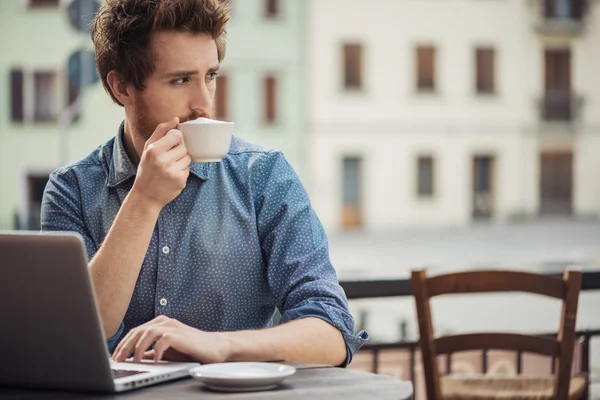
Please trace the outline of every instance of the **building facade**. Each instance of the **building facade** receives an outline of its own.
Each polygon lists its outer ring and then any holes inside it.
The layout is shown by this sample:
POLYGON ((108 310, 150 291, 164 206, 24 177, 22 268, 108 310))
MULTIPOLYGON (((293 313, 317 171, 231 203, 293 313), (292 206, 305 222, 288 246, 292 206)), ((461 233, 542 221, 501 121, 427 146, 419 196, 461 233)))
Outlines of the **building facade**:
POLYGON ((281 150, 300 176, 305 179, 304 166, 308 141, 305 133, 306 97, 305 66, 306 38, 306 2, 294 0, 231 0, 232 14, 228 28, 227 55, 220 72, 215 116, 221 119, 235 121, 238 134, 245 139, 273 148, 281 150), (226 108, 225 112, 219 112, 219 106, 226 108))
POLYGON ((367 4, 340 0, 310 1, 308 21, 309 69, 308 123, 310 135, 311 192, 314 205, 328 230, 360 227, 374 232, 401 228, 463 226, 480 219, 498 222, 549 215, 571 215, 584 218, 600 216, 600 80, 596 72, 600 70, 600 3, 590 0, 554 0, 454 1, 375 0, 367 4))
MULTIPOLYGON (((81 109, 72 123, 67 124, 67 109, 78 97, 79 92, 68 80, 68 59, 79 49, 89 50, 93 48, 89 35, 78 31, 70 25, 68 16, 72 0, 10 0, 0 2, 0 75, 4 84, 0 86, 0 229, 38 229, 40 202, 49 173, 58 167, 84 157, 115 134, 124 115, 122 108, 113 104, 99 82, 85 90, 81 109)), ((297 171, 302 176, 302 155, 305 148, 303 81, 304 66, 302 62, 305 36, 305 3, 292 0, 246 0, 232 2, 233 10, 228 30, 228 48, 218 81, 214 117, 236 122, 236 134, 249 140, 282 150, 297 171)), ((87 14, 79 8, 74 13, 87 14)))
POLYGON ((121 109, 113 104, 99 83, 85 91, 83 107, 78 116, 68 127, 63 123, 66 109, 77 97, 79 91, 69 83, 67 76, 67 65, 70 56, 79 49, 90 49, 92 45, 88 35, 79 32, 70 25, 67 14, 68 2, 59 0, 0 1, 0 75, 4 84, 0 86, 0 228, 38 229, 40 201, 49 173, 61 165, 81 158, 115 134, 123 114, 121 109))

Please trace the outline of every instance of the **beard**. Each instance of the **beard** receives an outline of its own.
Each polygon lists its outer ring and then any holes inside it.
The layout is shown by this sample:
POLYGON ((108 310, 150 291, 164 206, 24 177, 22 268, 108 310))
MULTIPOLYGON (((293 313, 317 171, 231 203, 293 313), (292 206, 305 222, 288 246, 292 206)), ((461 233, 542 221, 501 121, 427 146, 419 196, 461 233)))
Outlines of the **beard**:
MULTIPOLYGON (((132 123, 132 131, 134 135, 139 136, 146 141, 152 136, 158 125, 167 121, 157 121, 154 114, 153 114, 150 106, 145 102, 143 98, 137 97, 135 102, 132 108, 134 115, 132 123)), ((203 111, 192 110, 188 115, 179 116, 179 123, 181 123, 200 118, 211 118, 210 114, 203 111)))

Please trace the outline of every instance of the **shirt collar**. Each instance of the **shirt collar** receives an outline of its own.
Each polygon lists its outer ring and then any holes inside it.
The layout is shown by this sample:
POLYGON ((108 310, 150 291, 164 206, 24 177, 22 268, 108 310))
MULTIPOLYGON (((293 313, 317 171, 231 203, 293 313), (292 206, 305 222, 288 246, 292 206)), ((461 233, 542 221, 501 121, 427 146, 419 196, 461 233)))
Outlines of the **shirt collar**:
MULTIPOLYGON (((137 170, 130 159, 125 150, 123 134, 124 136, 124 122, 122 122, 119 128, 113 144, 112 158, 112 162, 109 162, 109 169, 107 185, 109 187, 116 187, 136 175, 137 170)), ((198 178, 202 180, 209 180, 209 163, 192 163, 190 166, 190 173, 198 178)))

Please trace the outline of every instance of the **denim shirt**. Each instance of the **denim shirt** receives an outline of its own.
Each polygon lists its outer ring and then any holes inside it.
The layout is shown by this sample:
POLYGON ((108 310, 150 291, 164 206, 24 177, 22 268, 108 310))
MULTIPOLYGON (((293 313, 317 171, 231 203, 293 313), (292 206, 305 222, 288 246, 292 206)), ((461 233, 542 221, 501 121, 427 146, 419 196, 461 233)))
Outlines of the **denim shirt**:
MULTIPOLYGON (((354 334, 354 320, 348 309, 347 299, 330 261, 326 234, 311 205, 308 196, 295 172, 280 152, 252 144, 234 136, 228 153, 221 162, 192 163, 186 186, 178 196, 161 210, 125 317, 116 335, 107 341, 111 353, 122 337, 131 329, 160 315, 166 315, 203 331, 233 331, 268 327, 277 308, 281 314, 280 323, 307 317, 318 317, 339 329, 345 340, 347 351, 346 366, 369 337, 365 331, 354 334)), ((124 149, 122 124, 116 136, 81 160, 56 170, 51 175, 43 196, 41 222, 43 231, 75 231, 84 238, 88 259, 92 259, 100 247, 134 181, 136 170, 124 149)))

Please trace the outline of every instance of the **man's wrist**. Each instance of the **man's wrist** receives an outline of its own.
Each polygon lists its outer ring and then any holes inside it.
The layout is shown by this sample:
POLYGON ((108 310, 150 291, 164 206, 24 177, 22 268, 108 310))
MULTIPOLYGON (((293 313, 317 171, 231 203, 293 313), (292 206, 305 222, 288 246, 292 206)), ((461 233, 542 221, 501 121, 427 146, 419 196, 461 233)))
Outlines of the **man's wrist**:
POLYGON ((252 330, 230 332, 222 332, 223 338, 223 347, 225 354, 225 360, 229 362, 236 361, 274 361, 279 359, 272 354, 275 353, 275 343, 268 337, 272 332, 268 329, 252 330))
POLYGON ((139 191, 134 184, 134 185, 127 197, 126 202, 127 200, 130 202, 137 208, 145 212, 158 215, 162 209, 162 205, 158 204, 159 203, 153 201, 139 191))
POLYGON ((244 353, 244 345, 243 343, 244 339, 241 335, 236 335, 236 332, 218 332, 222 345, 224 362, 239 361, 241 360, 244 353))

